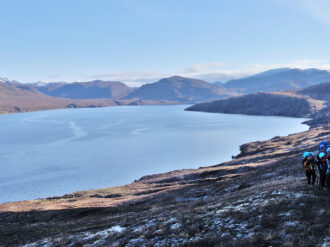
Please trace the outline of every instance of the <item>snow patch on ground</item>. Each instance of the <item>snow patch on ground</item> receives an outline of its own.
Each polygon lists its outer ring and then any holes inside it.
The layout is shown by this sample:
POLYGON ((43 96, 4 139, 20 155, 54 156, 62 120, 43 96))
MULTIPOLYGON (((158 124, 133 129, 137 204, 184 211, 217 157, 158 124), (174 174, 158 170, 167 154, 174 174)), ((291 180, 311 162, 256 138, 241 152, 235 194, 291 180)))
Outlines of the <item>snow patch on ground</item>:
POLYGON ((52 246, 52 242, 51 244, 50 239, 46 238, 46 239, 36 242, 24 245, 23 247, 37 247, 39 246, 50 247, 52 246))
POLYGON ((171 230, 174 230, 180 228, 181 225, 178 223, 174 223, 176 224, 171 225, 170 229, 171 227, 171 230))
POLYGON ((86 237, 83 238, 83 240, 87 240, 94 239, 96 237, 104 239, 104 238, 108 237, 110 233, 120 233, 126 230, 124 229, 126 228, 119 226, 114 226, 110 228, 105 230, 93 233, 85 233, 86 237))
POLYGON ((299 225, 299 222, 297 221, 289 221, 285 223, 285 226, 295 227, 295 226, 299 225))
POLYGON ((109 231, 114 232, 119 232, 120 233, 126 230, 127 229, 118 225, 116 226, 114 226, 109 229, 109 231))
POLYGON ((330 247, 330 236, 327 236, 324 240, 324 242, 322 246, 323 247, 330 247))
POLYGON ((167 224, 172 223, 177 221, 178 220, 174 217, 171 218, 164 223, 167 224))

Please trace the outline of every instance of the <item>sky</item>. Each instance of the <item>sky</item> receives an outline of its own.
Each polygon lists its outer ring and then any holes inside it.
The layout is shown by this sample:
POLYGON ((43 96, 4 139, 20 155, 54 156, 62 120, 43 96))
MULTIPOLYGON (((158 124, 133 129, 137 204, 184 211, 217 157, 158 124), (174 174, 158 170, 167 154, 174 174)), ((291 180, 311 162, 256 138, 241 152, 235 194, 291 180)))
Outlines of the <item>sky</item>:
POLYGON ((157 0, 0 0, 0 76, 26 83, 40 81, 50 82, 63 81, 120 80, 133 87, 162 78, 175 75, 202 79, 210 82, 217 81, 225 81, 279 67, 330 69, 330 0, 324 0, 157 0))

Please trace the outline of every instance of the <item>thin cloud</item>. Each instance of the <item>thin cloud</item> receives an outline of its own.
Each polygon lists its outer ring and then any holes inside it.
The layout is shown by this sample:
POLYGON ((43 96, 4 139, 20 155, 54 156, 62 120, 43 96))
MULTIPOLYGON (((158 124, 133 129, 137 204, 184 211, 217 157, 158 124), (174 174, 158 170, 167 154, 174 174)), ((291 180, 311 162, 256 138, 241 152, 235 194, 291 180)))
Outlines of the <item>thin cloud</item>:
POLYGON ((62 76, 58 75, 49 75, 51 76, 47 76, 52 79, 56 78, 60 78, 62 76))
POLYGON ((330 25, 330 14, 329 16, 330 8, 330 1, 328 0, 289 0, 291 1, 285 0, 272 0, 273 3, 278 4, 279 4, 294 11, 299 11, 305 15, 310 17, 327 25, 330 25))
POLYGON ((200 73, 208 73, 216 71, 224 67, 225 64, 221 62, 214 62, 210 63, 202 64, 197 64, 185 69, 178 73, 183 74, 200 73))
POLYGON ((314 18, 329 25, 330 25, 330 14, 329 16, 330 8, 330 1, 328 0, 302 0, 300 3, 311 15, 314 18))
POLYGON ((85 78, 89 80, 93 80, 98 79, 116 81, 121 81, 126 83, 130 86, 139 86, 143 84, 149 83, 157 81, 162 78, 171 76, 172 74, 168 73, 146 72, 114 72, 112 73, 105 73, 90 75, 86 76, 85 78))

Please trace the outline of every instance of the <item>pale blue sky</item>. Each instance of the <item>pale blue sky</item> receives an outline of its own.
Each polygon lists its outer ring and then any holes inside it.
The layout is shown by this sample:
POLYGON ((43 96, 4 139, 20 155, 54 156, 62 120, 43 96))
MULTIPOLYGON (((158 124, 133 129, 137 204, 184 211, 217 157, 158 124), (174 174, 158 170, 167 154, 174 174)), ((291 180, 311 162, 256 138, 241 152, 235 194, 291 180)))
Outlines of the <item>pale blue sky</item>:
POLYGON ((301 68, 314 67, 330 69, 330 1, 325 0, 178 0, 22 0, 0 0, 0 77, 6 77, 23 82, 44 81, 83 81, 96 79, 113 80, 121 80, 132 86, 176 74, 189 77, 201 78, 209 81, 224 80, 277 67, 297 67, 301 68))

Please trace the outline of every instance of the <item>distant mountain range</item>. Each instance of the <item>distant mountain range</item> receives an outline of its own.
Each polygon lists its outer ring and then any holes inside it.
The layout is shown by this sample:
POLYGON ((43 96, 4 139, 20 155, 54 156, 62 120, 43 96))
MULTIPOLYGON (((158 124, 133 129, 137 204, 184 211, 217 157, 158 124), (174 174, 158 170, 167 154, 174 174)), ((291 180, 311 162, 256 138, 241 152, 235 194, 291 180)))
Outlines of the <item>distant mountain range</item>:
POLYGON ((41 83, 23 84, 16 81, 11 81, 5 78, 0 78, 0 113, 19 112, 64 108, 91 107, 96 107, 120 105, 172 104, 185 103, 191 103, 233 96, 238 94, 230 92, 225 89, 200 80, 178 77, 165 78, 158 82, 146 85, 139 88, 132 88, 125 85, 124 83, 116 81, 96 81, 68 83, 61 82, 55 83, 41 83))
POLYGON ((223 86, 228 89, 234 89, 245 94, 249 93, 262 92, 267 92, 283 90, 290 90, 299 88, 303 88, 318 84, 324 82, 330 82, 330 74, 327 70, 309 69, 302 70, 300 69, 280 68, 266 71, 262 73, 247 77, 228 81, 223 86))
POLYGON ((57 97, 61 97, 75 99, 97 99, 128 100, 149 100, 158 101, 160 100, 171 101, 179 103, 194 103, 209 100, 234 96, 239 94, 230 91, 221 86, 214 85, 201 80, 174 76, 175 77, 165 78, 157 82, 144 85, 139 88, 132 88, 119 81, 99 81, 64 83, 34 83, 29 85, 50 96, 57 97))
POLYGON ((144 85, 139 88, 132 88, 119 81, 103 81, 99 80, 86 82, 82 82, 66 83, 62 82, 48 83, 34 83, 30 85, 41 92, 54 97, 61 97, 75 99, 110 99, 114 100, 125 99, 148 100, 163 100, 174 101, 180 103, 192 103, 236 96, 240 94, 246 94, 258 92, 268 92, 297 89, 308 87, 320 83, 330 81, 330 74, 327 70, 310 69, 300 70, 302 69, 279 68, 270 70, 254 75, 229 81, 225 83, 219 82, 210 83, 200 80, 175 76, 162 79, 157 82, 144 85))
MULTIPOLYGON (((271 70, 255 75, 244 78, 229 81, 223 85, 221 82, 209 83, 201 80, 175 76, 162 79, 156 82, 144 85, 138 88, 129 87, 123 83, 118 81, 103 81, 99 80, 86 82, 81 82, 67 83, 63 82, 43 83, 40 82, 28 84, 24 84, 4 78, 0 78, 0 112, 13 112, 73 107, 94 107, 114 105, 129 105, 195 103, 223 99, 250 93, 286 90, 295 90, 295 95, 301 95, 301 97, 315 97, 316 93, 321 99, 328 97, 329 88, 325 86, 321 91, 316 88, 311 87, 305 90, 301 89, 322 82, 330 81, 330 73, 324 70, 312 69, 301 70, 297 69, 280 68, 271 70)), ((237 103, 235 98, 225 102, 237 103)), ((260 103, 265 95, 259 94, 260 103)), ((255 96, 248 96, 246 99, 250 98, 255 96)))

